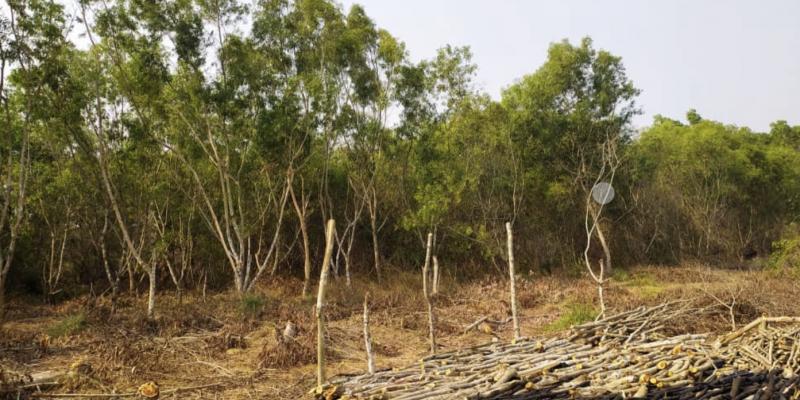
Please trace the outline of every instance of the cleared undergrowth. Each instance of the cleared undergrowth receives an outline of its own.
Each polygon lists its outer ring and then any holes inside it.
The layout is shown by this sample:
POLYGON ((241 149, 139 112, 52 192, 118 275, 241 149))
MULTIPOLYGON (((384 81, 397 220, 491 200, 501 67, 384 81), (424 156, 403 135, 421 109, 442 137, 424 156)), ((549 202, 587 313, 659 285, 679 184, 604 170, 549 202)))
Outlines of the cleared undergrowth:
MULTIPOLYGON (((143 382, 156 381, 164 389, 220 382, 220 387, 180 394, 181 398, 207 398, 215 395, 226 399, 302 397, 313 384, 314 345, 313 298, 299 298, 302 282, 289 279, 264 282, 253 294, 240 298, 232 293, 214 293, 205 298, 192 294, 184 296, 182 303, 166 292, 159 297, 158 318, 153 323, 144 319, 145 297, 124 296, 113 314, 107 298, 83 297, 53 306, 32 306, 28 300, 14 299, 0 339, 0 367, 18 371, 69 370, 72 365, 88 365, 66 387, 54 388, 54 392, 117 393, 134 391, 143 382), (290 321, 297 327, 296 341, 279 345, 276 334, 290 321)), ((710 269, 699 264, 679 267, 641 267, 614 273, 606 299, 613 311, 687 298, 706 311, 679 321, 668 328, 675 332, 722 332, 763 315, 800 315, 800 289, 794 279, 775 272, 710 269)), ((344 279, 332 281, 328 310, 329 375, 359 373, 365 369, 361 319, 362 295, 369 290, 372 300, 371 327, 378 368, 397 367, 412 363, 427 353, 425 308, 418 274, 395 273, 385 285, 355 279, 352 289, 344 286, 344 279)), ((437 337, 441 352, 495 340, 508 341, 512 333, 510 324, 492 324, 464 333, 464 328, 485 315, 489 321, 505 321, 509 314, 506 281, 489 279, 459 284, 445 278, 438 302, 437 337)), ((564 276, 524 276, 517 282, 523 336, 533 336, 563 330, 594 317, 595 291, 588 279, 564 276)))

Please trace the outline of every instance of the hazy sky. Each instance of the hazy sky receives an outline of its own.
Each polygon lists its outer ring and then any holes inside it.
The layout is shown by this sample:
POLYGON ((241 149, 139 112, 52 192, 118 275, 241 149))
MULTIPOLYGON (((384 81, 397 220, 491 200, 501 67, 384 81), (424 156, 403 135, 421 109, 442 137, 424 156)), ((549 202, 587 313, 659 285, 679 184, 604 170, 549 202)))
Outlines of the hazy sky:
POLYGON ((346 9, 354 3, 362 4, 375 22, 406 43, 409 53, 414 60, 433 56, 437 48, 445 44, 471 46, 477 66, 479 85, 497 99, 504 87, 537 68, 544 62, 548 44, 566 38, 576 44, 582 36, 592 36, 596 48, 601 48, 621 57, 630 77, 642 92, 638 102, 645 113, 636 120, 636 126, 650 125, 654 114, 683 119, 688 108, 696 108, 702 117, 767 131, 769 123, 781 118, 800 125, 800 0, 773 1, 671 0, 653 1, 635 0, 572 1, 478 0, 343 0, 346 9))

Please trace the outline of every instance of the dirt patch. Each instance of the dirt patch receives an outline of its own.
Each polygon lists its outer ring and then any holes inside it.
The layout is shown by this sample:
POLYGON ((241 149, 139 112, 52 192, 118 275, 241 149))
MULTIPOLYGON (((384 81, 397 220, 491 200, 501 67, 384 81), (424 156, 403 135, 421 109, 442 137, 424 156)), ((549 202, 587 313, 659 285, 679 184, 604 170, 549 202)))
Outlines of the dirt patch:
MULTIPOLYGON (((257 286, 253 294, 260 297, 253 312, 242 313, 241 298, 232 292, 215 293, 205 298, 188 292, 180 302, 172 293, 162 293, 158 298, 156 321, 144 319, 145 297, 122 295, 113 314, 108 298, 83 297, 53 306, 13 300, 9 319, 0 335, 0 368, 24 372, 67 371, 77 360, 92 366, 84 377, 50 390, 88 393, 133 392, 144 382, 157 381, 163 390, 220 382, 221 386, 182 394, 181 398, 200 398, 211 393, 225 399, 272 398, 302 398, 314 381, 316 334, 312 298, 299 297, 302 281, 283 278, 257 286), (80 313, 85 316, 80 328, 56 338, 47 334, 48 328, 80 313), (297 327, 296 339, 289 344, 278 342, 275 333, 290 321, 297 327)), ((730 331, 733 320, 737 325, 763 315, 797 315, 800 307, 793 299, 800 297, 797 283, 776 273, 709 269, 699 264, 682 267, 641 267, 614 274, 606 289, 609 311, 627 309, 674 300, 685 300, 705 312, 680 317, 669 324, 670 334, 730 331)), ((327 317, 329 327, 326 339, 329 375, 358 373, 366 369, 361 313, 365 291, 371 294, 371 327, 377 368, 403 367, 428 354, 426 308, 421 296, 420 277, 415 273, 392 272, 394 279, 387 286, 356 278, 349 289, 341 279, 332 281, 327 317)), ((507 281, 502 278, 460 283, 444 280, 437 301, 437 342, 441 351, 455 350, 491 341, 510 341, 512 334, 511 323, 494 325, 489 333, 475 329, 464 334, 464 328, 482 316, 493 321, 506 321, 510 315, 507 281)), ((570 320, 574 304, 596 305, 596 288, 589 279, 555 275, 551 276, 524 275, 517 281, 522 333, 525 337, 542 335, 559 320, 570 320)))

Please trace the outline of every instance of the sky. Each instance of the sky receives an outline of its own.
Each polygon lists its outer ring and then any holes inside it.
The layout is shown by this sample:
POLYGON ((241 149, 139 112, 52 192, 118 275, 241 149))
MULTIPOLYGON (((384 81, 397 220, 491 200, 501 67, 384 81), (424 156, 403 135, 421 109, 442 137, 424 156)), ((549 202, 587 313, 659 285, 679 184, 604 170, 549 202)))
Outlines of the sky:
POLYGON ((725 1, 721 0, 605 0, 601 1, 579 0, 344 0, 340 2, 346 9, 355 3, 361 4, 379 27, 384 28, 404 42, 412 60, 431 58, 438 48, 446 44, 471 47, 478 68, 477 85, 497 99, 502 90, 526 74, 534 72, 545 60, 549 44, 566 38, 575 44, 583 37, 590 36, 596 48, 621 56, 629 77, 642 92, 637 102, 644 112, 633 122, 638 128, 650 125, 656 114, 685 121, 686 110, 694 108, 705 118, 766 132, 770 123, 781 119, 800 126, 800 0, 725 1))

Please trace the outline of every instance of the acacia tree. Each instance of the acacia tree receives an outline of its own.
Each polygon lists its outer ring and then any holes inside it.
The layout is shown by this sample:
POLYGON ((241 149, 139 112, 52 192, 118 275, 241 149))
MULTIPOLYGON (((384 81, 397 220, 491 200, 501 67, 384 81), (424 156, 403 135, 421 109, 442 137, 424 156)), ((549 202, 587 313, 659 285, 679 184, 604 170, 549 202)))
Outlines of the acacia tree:
MULTIPOLYGON (((622 147, 630 140, 630 122, 639 112, 634 101, 639 92, 627 76, 620 58, 602 50, 594 50, 590 38, 584 38, 578 46, 565 41, 551 45, 546 63, 534 73, 523 77, 521 81, 504 91, 502 103, 508 114, 511 137, 515 147, 527 150, 520 153, 520 164, 526 175, 526 198, 537 203, 535 207, 525 207, 531 214, 525 216, 537 229, 537 236, 562 241, 564 237, 583 243, 581 225, 585 199, 603 164, 603 144, 610 140, 622 147), (571 223, 564 223, 564 215, 571 215, 571 223)), ((549 257, 556 256, 551 249, 566 249, 561 246, 538 246, 537 250, 549 257)), ((573 242, 570 256, 581 246, 573 242)))
POLYGON ((158 140, 163 124, 163 106, 162 95, 168 75, 158 34, 160 28, 145 17, 138 21, 134 16, 147 15, 139 4, 120 1, 113 3, 81 3, 81 20, 92 47, 85 53, 77 55, 73 61, 76 80, 84 83, 87 100, 83 113, 88 134, 76 137, 88 155, 95 159, 100 183, 105 194, 123 246, 138 268, 147 274, 149 282, 147 317, 154 318, 157 280, 157 265, 154 222, 149 214, 157 202, 155 189, 163 167, 163 151, 158 140))
POLYGON ((66 26, 62 6, 44 1, 8 1, 9 18, 0 17, 0 106, 2 114, 3 126, 0 130, 0 181, 2 185, 0 189, 0 321, 5 310, 5 284, 12 266, 15 251, 23 225, 27 218, 28 188, 31 164, 31 142, 34 137, 46 135, 49 128, 59 128, 62 122, 71 122, 73 108, 68 106, 63 109, 56 107, 64 89, 65 73, 64 56, 71 48, 65 39, 66 26))
POLYGON ((366 208, 369 222, 373 254, 373 266, 378 279, 381 279, 381 256, 378 234, 388 219, 379 217, 384 196, 382 190, 389 182, 389 175, 387 149, 390 145, 391 133, 388 128, 389 111, 395 103, 398 87, 399 74, 405 62, 406 57, 404 45, 384 30, 377 30, 360 8, 354 8, 348 17, 348 22, 359 35, 361 42, 358 47, 359 55, 353 58, 349 66, 354 84, 345 109, 353 122, 353 128, 347 140, 347 151, 353 168, 350 172, 354 189, 366 208))
MULTIPOLYGON (((429 231, 436 235, 442 226, 444 231, 459 234, 463 228, 453 215, 467 192, 474 190, 480 171, 473 167, 480 162, 482 148, 473 144, 481 139, 476 135, 473 117, 484 98, 474 90, 472 82, 476 68, 471 62, 471 54, 468 48, 454 48, 449 46, 439 50, 434 59, 403 69, 398 98, 403 106, 403 119, 398 129, 403 140, 398 145, 405 149, 397 152, 408 156, 393 161, 401 163, 405 185, 411 189, 404 196, 406 207, 403 223, 405 229, 415 230, 422 245, 424 232, 429 231)), ((442 242, 435 237, 435 244, 442 242)))
POLYGON ((769 252, 774 241, 798 214, 797 201, 798 175, 800 171, 797 150, 782 138, 791 134, 792 128, 779 123, 773 126, 777 129, 769 135, 700 118, 695 112, 690 124, 657 116, 652 127, 643 132, 629 149, 632 169, 627 179, 637 183, 632 192, 638 211, 626 221, 628 242, 637 243, 636 238, 647 238, 637 251, 647 257, 643 261, 676 262, 686 256, 717 261, 724 257, 742 261, 755 255, 769 252))
POLYGON ((618 155, 616 138, 610 137, 601 146, 601 165, 593 184, 590 188, 585 188, 586 192, 584 226, 586 234, 586 243, 583 253, 583 260, 590 276, 597 286, 600 309, 597 319, 604 318, 606 309, 604 295, 604 284, 608 281, 606 277, 611 268, 611 255, 609 245, 603 232, 602 223, 603 212, 610 196, 617 170, 620 165, 620 160, 618 155), (598 261, 600 271, 596 272, 590 254, 592 239, 596 236, 603 252, 603 258, 598 261), (608 188, 601 188, 600 183, 608 184, 608 188))

